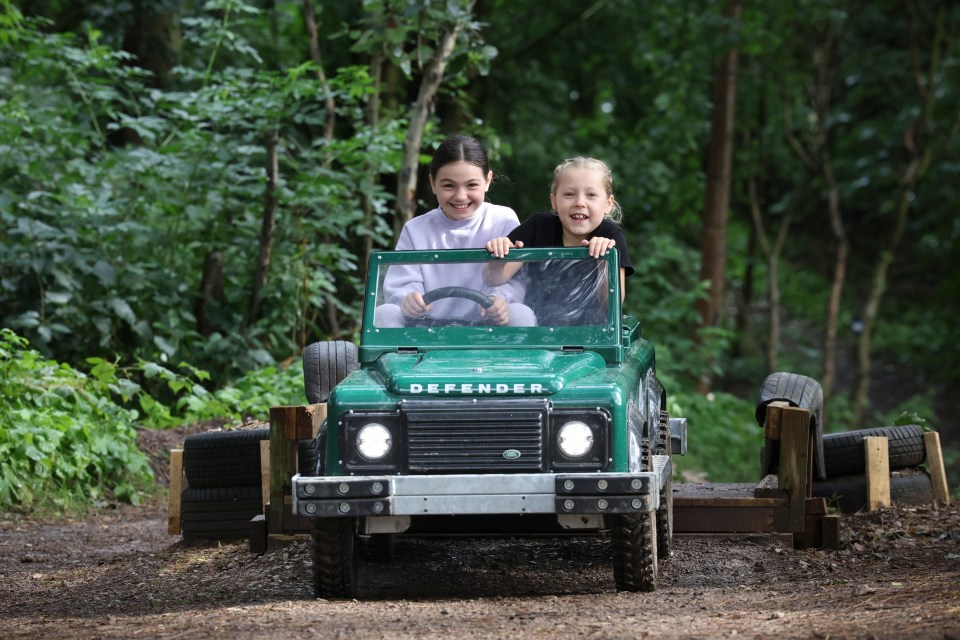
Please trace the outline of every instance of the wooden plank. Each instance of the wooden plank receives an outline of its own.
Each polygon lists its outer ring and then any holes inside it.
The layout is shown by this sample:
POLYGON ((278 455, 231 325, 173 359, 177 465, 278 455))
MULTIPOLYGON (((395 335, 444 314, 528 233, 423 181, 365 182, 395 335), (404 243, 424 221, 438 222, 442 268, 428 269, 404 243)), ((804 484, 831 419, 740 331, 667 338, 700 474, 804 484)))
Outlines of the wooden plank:
POLYGON ((779 480, 775 474, 767 474, 754 488, 753 495, 757 498, 774 498, 787 499, 787 494, 779 488, 779 480))
POLYGON ((821 534, 822 542, 821 547, 825 549, 834 550, 839 550, 840 546, 840 516, 831 514, 823 516, 821 523, 821 534))
POLYGON ((327 414, 327 407, 325 403, 311 405, 277 406, 270 408, 270 415, 271 425, 277 422, 281 427, 283 435, 289 439, 296 440, 302 440, 315 438, 327 414))
POLYGON ((270 444, 269 439, 260 441, 260 460, 263 513, 267 515, 270 502, 270 444))
POLYGON ((924 434, 924 441, 931 480, 934 500, 942 502, 948 506, 950 503, 950 497, 941 446, 938 432, 928 432, 924 434))
POLYGON ((804 528, 802 532, 795 534, 794 541, 794 546, 799 549, 815 548, 819 548, 823 547, 823 530, 822 525, 824 516, 827 514, 827 503, 825 498, 819 497, 805 499, 805 517, 804 528))
POLYGON ((771 533, 786 530, 789 526, 789 511, 782 500, 780 506, 772 506, 768 504, 745 504, 740 501, 717 500, 712 504, 687 504, 674 500, 674 533, 771 533))
POLYGON ((781 428, 780 411, 781 409, 790 407, 789 403, 782 401, 776 401, 768 404, 764 426, 764 438, 770 440, 780 440, 781 436, 781 428))
POLYGON ((810 415, 807 410, 793 407, 779 407, 781 428, 780 457, 778 468, 779 488, 787 492, 788 496, 790 516, 790 531, 794 533, 804 532, 805 526, 805 502, 812 490, 812 445, 810 429, 810 415))
POLYGON ((183 488, 183 449, 172 449, 170 452, 170 475, 168 493, 168 534, 173 535, 180 535, 181 531, 181 496, 183 488))
POLYGON ((891 503, 890 488, 890 478, 888 444, 888 438, 881 436, 865 436, 863 440, 866 472, 866 511, 873 511, 881 507, 889 507, 891 503))
POLYGON ((293 516, 284 502, 284 492, 290 494, 291 480, 296 471, 298 439, 288 437, 288 433, 297 434, 295 426, 291 427, 291 423, 296 421, 306 414, 305 407, 270 407, 269 461, 269 497, 268 525, 270 534, 283 532, 285 521, 293 516))

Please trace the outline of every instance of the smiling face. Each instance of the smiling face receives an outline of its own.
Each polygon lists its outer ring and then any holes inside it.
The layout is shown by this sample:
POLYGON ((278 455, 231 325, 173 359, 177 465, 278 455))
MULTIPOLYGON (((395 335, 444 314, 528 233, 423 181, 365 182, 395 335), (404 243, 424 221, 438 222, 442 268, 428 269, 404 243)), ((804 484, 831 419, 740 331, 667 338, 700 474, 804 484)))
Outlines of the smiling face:
POLYGON ((563 230, 564 246, 580 246, 582 240, 586 239, 597 228, 614 205, 614 197, 605 187, 603 175, 594 168, 567 167, 558 178, 555 189, 550 196, 552 208, 558 214, 563 230))
POLYGON ((475 215, 484 202, 485 194, 489 188, 492 180, 492 171, 485 174, 480 167, 467 161, 455 161, 442 166, 430 180, 431 187, 438 200, 439 205, 445 215, 452 220, 465 220, 475 215))

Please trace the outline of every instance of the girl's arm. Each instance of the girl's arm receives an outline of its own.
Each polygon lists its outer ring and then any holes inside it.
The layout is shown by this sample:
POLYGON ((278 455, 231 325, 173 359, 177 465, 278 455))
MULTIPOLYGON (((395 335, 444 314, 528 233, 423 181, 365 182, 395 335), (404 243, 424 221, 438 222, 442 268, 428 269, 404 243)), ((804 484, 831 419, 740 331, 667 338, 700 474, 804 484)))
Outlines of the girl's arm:
MULTIPOLYGON (((519 270, 522 266, 523 262, 505 262, 497 260, 489 262, 484 266, 482 274, 484 284, 490 287, 502 285, 511 279, 519 270)), ((518 241, 515 245, 506 237, 498 237, 486 242, 486 249, 497 258, 504 258, 509 252, 509 248, 523 248, 523 241, 518 241)))

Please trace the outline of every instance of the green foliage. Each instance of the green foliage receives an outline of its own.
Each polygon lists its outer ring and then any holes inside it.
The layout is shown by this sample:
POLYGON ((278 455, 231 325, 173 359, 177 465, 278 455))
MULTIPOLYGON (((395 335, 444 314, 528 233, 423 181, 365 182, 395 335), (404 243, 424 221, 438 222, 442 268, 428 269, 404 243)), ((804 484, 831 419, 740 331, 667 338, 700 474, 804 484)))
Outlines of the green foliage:
POLYGON ((113 401, 114 394, 123 391, 120 381, 101 370, 88 376, 67 365, 48 360, 28 347, 28 343, 8 329, 0 329, 0 480, 0 509, 29 510, 39 508, 53 510, 112 499, 137 503, 153 477, 145 456, 136 446, 135 412, 113 401))
POLYGON ((726 393, 711 393, 706 396, 681 392, 668 397, 668 409, 671 416, 682 416, 688 419, 688 453, 684 456, 673 456, 674 463, 679 473, 689 472, 699 479, 703 477, 710 482, 757 482, 760 472, 760 450, 763 443, 763 431, 758 426, 754 416, 754 404, 726 393))
MULTIPOLYGON (((707 294, 706 288, 698 280, 698 263, 695 252, 674 235, 651 223, 643 223, 628 239, 641 247, 641 251, 631 250, 631 257, 635 270, 635 275, 627 279, 626 312, 640 318, 643 335, 656 344, 658 373, 670 392, 692 388, 705 374, 707 369, 728 347, 731 334, 723 328, 702 332, 700 341, 693 340, 694 330, 700 320, 695 308, 696 301, 707 294)), ((712 373, 719 376, 722 372, 714 367, 712 373)))
POLYGON ((151 488, 152 472, 136 443, 137 427, 167 428, 204 419, 229 418, 239 421, 248 418, 267 420, 269 407, 303 403, 303 375, 301 366, 256 368, 233 383, 210 392, 202 385, 211 378, 206 372, 181 362, 177 372, 159 364, 141 361, 134 366, 122 368, 101 358, 88 358, 89 374, 47 359, 31 348, 26 340, 6 328, 0 331, 0 459, 0 510, 66 509, 111 499, 137 503, 151 488))

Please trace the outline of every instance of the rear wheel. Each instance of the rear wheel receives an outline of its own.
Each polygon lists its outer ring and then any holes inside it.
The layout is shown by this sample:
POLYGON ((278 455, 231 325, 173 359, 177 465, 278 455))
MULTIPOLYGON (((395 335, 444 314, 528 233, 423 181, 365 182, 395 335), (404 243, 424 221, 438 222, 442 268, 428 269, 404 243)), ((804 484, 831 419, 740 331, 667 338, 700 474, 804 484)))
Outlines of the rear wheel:
POLYGON ((324 341, 309 344, 304 350, 303 357, 305 394, 309 403, 314 404, 327 402, 330 392, 350 373, 358 369, 358 352, 355 344, 347 341, 324 341))
POLYGON ((359 555, 356 532, 356 518, 319 518, 314 520, 311 537, 312 572, 315 595, 319 598, 355 598, 357 594, 359 555))
MULTIPOLYGON (((657 550, 659 559, 665 559, 670 556, 672 543, 673 523, 672 469, 672 465, 665 485, 659 492, 659 506, 656 512, 656 528, 657 550)), ((658 438, 660 445, 656 453, 673 457, 670 439, 670 425, 668 411, 662 410, 659 417, 658 438)))
POLYGON ((651 592, 656 590, 658 569, 656 519, 655 512, 617 514, 610 517, 610 526, 612 538, 614 579, 618 591, 636 591, 651 592))

